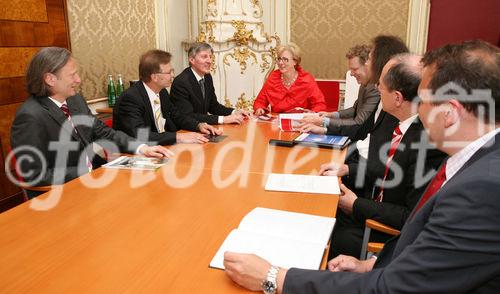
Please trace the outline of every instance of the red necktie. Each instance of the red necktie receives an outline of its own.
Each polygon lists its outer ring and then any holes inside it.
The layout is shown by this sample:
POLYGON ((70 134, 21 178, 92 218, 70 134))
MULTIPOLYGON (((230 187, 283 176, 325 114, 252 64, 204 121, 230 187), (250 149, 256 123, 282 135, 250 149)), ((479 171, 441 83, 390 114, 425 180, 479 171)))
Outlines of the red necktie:
POLYGON ((415 209, 415 213, 424 205, 426 201, 432 197, 441 187, 445 181, 446 179, 446 162, 445 162, 427 188, 423 196, 422 196, 415 209))
MULTIPOLYGON (((77 134, 79 136, 78 132, 73 123, 71 119, 71 115, 68 107, 66 103, 63 103, 60 108, 63 112, 69 121, 70 121, 71 125, 77 134)), ((90 161, 88 154, 86 154, 86 164, 89 171, 89 172, 92 171, 92 164, 90 161)))
POLYGON ((391 144, 386 163, 385 172, 384 170, 384 175, 378 196, 376 197, 375 201, 380 202, 382 202, 383 198, 383 193, 385 180, 388 175, 390 169, 390 165, 400 142, 403 136, 398 124, 394 130, 392 136, 391 144))

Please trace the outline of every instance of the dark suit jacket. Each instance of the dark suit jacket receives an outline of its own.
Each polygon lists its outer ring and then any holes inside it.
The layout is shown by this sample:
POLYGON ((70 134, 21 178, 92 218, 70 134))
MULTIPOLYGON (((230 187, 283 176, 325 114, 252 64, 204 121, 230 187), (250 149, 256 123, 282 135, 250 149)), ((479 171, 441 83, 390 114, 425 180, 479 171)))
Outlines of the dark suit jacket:
POLYGON ((496 135, 494 142, 478 151, 414 216, 407 221, 399 237, 390 240, 384 247, 373 270, 364 274, 345 272, 336 273, 291 269, 286 275, 284 293, 498 293, 500 286, 500 211, 500 135, 496 135))
POLYGON ((371 115, 375 111, 380 100, 380 94, 377 88, 374 84, 369 84, 365 86, 360 86, 357 99, 352 107, 338 111, 339 115, 339 118, 331 118, 327 130, 327 134, 336 134, 348 136, 350 134, 358 127, 364 123, 371 115))
POLYGON ((200 86, 195 76, 190 67, 188 67, 174 79, 171 89, 172 100, 177 108, 183 113, 196 119, 201 122, 206 122, 210 124, 218 124, 218 116, 226 116, 231 114, 234 109, 226 107, 218 102, 216 96, 212 78, 210 74, 204 75, 205 83, 205 90, 206 94, 204 100, 203 98, 200 86))
POLYGON ((412 123, 404 135, 392 160, 384 186, 384 196, 382 202, 376 202, 371 199, 380 193, 380 184, 384 175, 387 157, 393 130, 397 124, 390 115, 384 114, 382 121, 370 135, 370 144, 367 161, 360 157, 360 162, 352 162, 348 163, 351 178, 349 182, 354 184, 360 175, 364 180, 363 187, 364 195, 359 195, 353 206, 353 215, 362 227, 367 218, 374 219, 397 229, 401 228, 431 179, 442 162, 446 158, 446 154, 436 149, 429 144, 427 135, 422 124, 418 118, 412 123), (419 142, 419 149, 411 145, 419 142))
POLYGON ((165 132, 159 134, 156 125, 153 110, 145 87, 142 81, 139 81, 124 92, 119 98, 113 110, 113 128, 124 132, 130 136, 137 137, 138 129, 145 128, 149 130, 149 134, 148 141, 156 142, 161 145, 170 145, 176 143, 176 130, 183 129, 193 131, 198 131, 198 121, 193 118, 180 113, 171 101, 167 90, 163 88, 160 92, 160 98, 162 114, 165 119, 165 132))
MULTIPOLYGON (((79 162, 81 156, 85 147, 89 146, 87 153, 94 164, 94 168, 98 167, 97 162, 102 164, 103 160, 95 157, 90 144, 100 139, 116 144, 121 152, 134 153, 140 144, 122 132, 116 131, 108 127, 101 121, 92 115, 85 100, 81 96, 77 95, 67 98, 66 102, 70 111, 72 119, 77 131, 76 133, 69 123, 65 124, 67 118, 59 107, 46 97, 31 97, 26 100, 17 111, 11 130, 11 144, 17 159, 25 155, 31 157, 34 161, 22 160, 20 168, 26 182, 33 181, 40 175, 40 179, 33 184, 34 186, 56 184, 60 184, 75 178, 80 175, 88 172, 85 157, 79 162), (59 152, 60 156, 67 155, 67 160, 57 165, 55 148, 66 152, 59 152), (40 157, 28 150, 15 150, 19 147, 32 147, 40 152, 40 157), (50 143, 58 143, 57 147, 50 147, 50 143), (60 140, 60 135, 66 136, 67 140, 60 140), (66 148, 75 148, 68 153, 66 148), (88 120, 86 126, 81 120, 88 120), (43 160, 47 165, 44 169, 43 160)), ((104 148, 113 148, 101 141, 104 148)))
POLYGON ((382 110, 381 111, 375 122, 375 116, 378 103, 374 111, 372 111, 369 117, 360 125, 344 126, 342 130, 343 135, 348 137, 354 142, 360 140, 364 140, 367 136, 370 133, 374 130, 377 129, 378 125, 382 122, 385 116, 389 116, 393 117, 393 119, 397 121, 398 120, 391 115, 382 110))

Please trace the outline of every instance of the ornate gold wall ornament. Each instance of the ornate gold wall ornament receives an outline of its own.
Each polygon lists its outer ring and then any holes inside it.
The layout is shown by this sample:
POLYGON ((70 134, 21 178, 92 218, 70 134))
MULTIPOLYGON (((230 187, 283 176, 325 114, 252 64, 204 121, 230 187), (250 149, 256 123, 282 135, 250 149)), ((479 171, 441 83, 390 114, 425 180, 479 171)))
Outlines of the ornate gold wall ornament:
POLYGON ((253 103, 252 99, 248 99, 248 101, 245 97, 246 93, 242 93, 237 100, 237 102, 235 108, 238 109, 242 109, 251 111, 253 108, 253 103))
POLYGON ((211 66, 211 72, 214 73, 215 73, 217 68, 216 61, 216 57, 213 53, 211 56, 212 63, 211 66))
POLYGON ((233 107, 232 103, 231 103, 229 98, 226 96, 225 95, 224 102, 224 106, 228 107, 233 108, 233 107))
POLYGON ((232 41, 236 43, 237 46, 248 46, 249 41, 257 42, 255 41, 257 41, 253 35, 253 30, 248 30, 246 29, 246 25, 244 21, 233 20, 232 25, 236 30, 232 38, 227 41, 232 41))
POLYGON ((218 13, 217 9, 217 5, 216 0, 207 0, 207 17, 209 13, 212 17, 216 17, 218 13))
POLYGON ((263 8, 261 3, 260 0, 250 0, 250 1, 256 9, 255 11, 254 9, 253 16, 256 18, 261 18, 263 14, 263 8))
POLYGON ((231 57, 237 61, 240 65, 241 74, 243 74, 247 67, 247 61, 249 58, 253 58, 255 64, 256 62, 257 64, 257 58, 255 53, 250 51, 248 47, 238 47, 234 49, 233 53, 226 53, 223 58, 223 61, 225 65, 230 66, 229 62, 227 58, 231 57))
POLYGON ((215 42, 214 29, 215 25, 216 25, 214 21, 206 21, 202 23, 198 37, 195 39, 199 42, 210 42, 214 43, 215 42), (205 28, 205 30, 203 30, 203 25, 205 28), (208 33, 208 39, 207 36, 207 31, 208 33))

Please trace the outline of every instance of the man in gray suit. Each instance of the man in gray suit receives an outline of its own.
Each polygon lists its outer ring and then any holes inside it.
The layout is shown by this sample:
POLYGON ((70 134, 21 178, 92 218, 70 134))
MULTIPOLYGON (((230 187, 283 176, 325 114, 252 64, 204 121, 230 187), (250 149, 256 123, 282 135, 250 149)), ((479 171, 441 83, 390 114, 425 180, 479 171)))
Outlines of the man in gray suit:
POLYGON ((424 70, 419 92, 421 99, 419 106, 419 115, 430 137, 438 148, 450 156, 431 183, 413 211, 399 236, 387 242, 379 257, 363 261, 339 256, 329 262, 329 270, 335 272, 277 268, 256 255, 226 253, 224 263, 228 276, 240 285, 252 290, 264 289, 265 293, 469 293, 498 293, 500 286, 500 201, 498 193, 500 189, 500 119, 498 115, 500 108, 500 57, 498 48, 481 41, 472 41, 457 45, 449 45, 426 54, 423 59, 424 70))
MULTIPOLYGON (((324 127, 325 132, 336 134, 342 134, 342 126, 361 125, 370 115, 375 109, 379 103, 380 97, 378 90, 374 83, 370 82, 369 70, 366 63, 370 52, 370 47, 366 45, 358 45, 349 49, 346 55, 351 76, 355 77, 360 86, 357 99, 352 107, 331 113, 325 112, 319 112, 320 116, 312 115, 305 115, 301 122, 324 127)), ((321 132, 321 128, 313 128, 317 132, 321 132)))
MULTIPOLYGON (((122 132, 113 130, 92 115, 84 98, 75 92, 81 81, 78 72, 77 64, 67 49, 55 47, 48 47, 40 50, 33 58, 29 64, 26 77, 27 89, 31 96, 18 109, 11 130, 11 145, 20 167, 16 170, 28 186, 38 186, 60 184, 69 181, 100 166, 105 161, 93 152, 92 143, 97 141, 114 151, 134 153, 152 157, 170 157, 174 153, 161 146, 147 146, 122 132)), ((38 196, 34 191, 29 197, 38 196)))

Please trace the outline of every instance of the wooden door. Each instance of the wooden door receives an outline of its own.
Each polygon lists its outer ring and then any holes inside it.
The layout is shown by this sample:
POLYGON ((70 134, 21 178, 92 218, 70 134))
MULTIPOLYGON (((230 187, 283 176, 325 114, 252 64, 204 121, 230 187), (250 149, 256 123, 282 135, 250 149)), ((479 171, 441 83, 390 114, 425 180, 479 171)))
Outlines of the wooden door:
POLYGON ((26 0, 20 1, 8 0, 3 2, 0 12, 0 120, 1 150, 0 155, 2 169, 0 173, 0 212, 5 210, 22 202, 22 191, 7 179, 4 168, 6 155, 10 148, 10 129, 16 110, 28 96, 25 87, 25 81, 24 76, 27 65, 31 58, 41 47, 56 46, 70 49, 69 32, 67 21, 66 0, 26 0))

